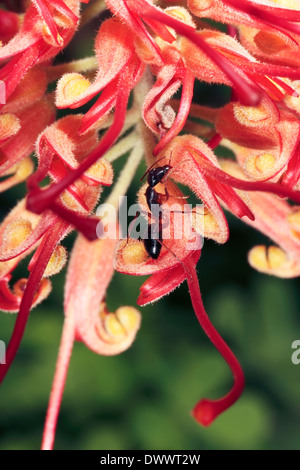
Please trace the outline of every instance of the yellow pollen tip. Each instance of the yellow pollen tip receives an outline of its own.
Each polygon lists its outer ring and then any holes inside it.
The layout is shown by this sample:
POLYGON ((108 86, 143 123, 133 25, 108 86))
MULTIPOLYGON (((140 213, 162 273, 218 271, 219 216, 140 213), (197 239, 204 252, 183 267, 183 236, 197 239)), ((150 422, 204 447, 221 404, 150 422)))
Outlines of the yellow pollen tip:
POLYGON ((278 269, 283 266, 282 265, 286 263, 287 259, 286 253, 280 248, 276 246, 272 246, 268 247, 260 245, 253 248, 249 253, 249 262, 251 266, 260 271, 266 272, 278 269))
POLYGON ((18 180, 19 181, 23 181, 30 175, 31 175, 34 169, 34 165, 30 157, 26 157, 26 158, 22 160, 18 166, 17 166, 15 175, 18 180))
POLYGON ((141 60, 146 63, 150 63, 153 62, 154 58, 154 56, 152 52, 143 42, 139 37, 140 36, 136 36, 134 40, 134 44, 135 46, 136 52, 141 60))
POLYGON ((194 23, 190 14, 184 7, 177 6, 165 8, 165 12, 171 16, 181 21, 190 26, 194 27, 194 23))
POLYGON ((267 110, 261 105, 256 107, 244 106, 237 104, 233 107, 235 119, 242 125, 249 127, 255 127, 259 124, 260 125, 265 121, 269 123, 267 110))
POLYGON ((4 114, 0 115, 0 141, 3 141, 11 137, 16 134, 17 134, 20 129, 20 123, 18 118, 13 114, 7 113, 8 114, 4 114))
POLYGON ((269 264, 271 269, 275 269, 281 266, 285 263, 287 259, 286 254, 282 249, 276 246, 270 246, 268 249, 268 256, 269 264))
POLYGON ((200 234, 205 235, 205 232, 209 232, 214 231, 218 228, 218 225, 216 220, 212 213, 210 212, 206 206, 202 206, 204 207, 197 208, 193 208, 192 211, 192 225, 195 230, 200 234))
POLYGON ((292 227, 296 230, 298 229, 300 232, 300 210, 297 210, 297 211, 290 213, 287 217, 288 222, 292 225, 292 227))
POLYGON ((133 307, 129 306, 124 306, 119 308, 118 308, 116 312, 116 316, 119 321, 124 329, 127 333, 130 333, 136 330, 140 323, 140 312, 133 307))
POLYGON ((58 32, 57 37, 57 42, 61 47, 62 45, 63 47, 64 41, 60 34, 58 32))
POLYGON ((64 101, 71 101, 77 98, 87 90, 91 85, 90 81, 80 74, 78 73, 70 73, 63 76, 59 82, 57 89, 57 102, 64 101))
POLYGON ((20 246, 32 232, 32 226, 29 220, 22 219, 18 219, 20 220, 15 220, 9 223, 6 228, 4 233, 3 240, 3 247, 5 251, 13 250, 20 246))
POLYGON ((245 170, 248 175, 253 177, 258 176, 269 176, 270 172, 272 172, 276 163, 276 159, 273 154, 269 153, 258 155, 253 155, 248 158, 245 163, 245 170))
POLYGON ((270 171, 274 166, 276 162, 276 161, 275 157, 271 154, 270 153, 266 153, 258 156, 255 158, 255 165, 258 170, 259 171, 263 173, 263 172, 270 171))
POLYGON ((113 176, 113 172, 112 165, 107 161, 105 159, 101 159, 91 166, 84 174, 92 179, 99 180, 105 180, 108 182, 112 182, 113 176))
POLYGON ((105 318, 104 322, 104 326, 106 331, 112 339, 116 340, 120 340, 123 339, 126 334, 126 333, 123 327, 116 317, 117 316, 113 313, 108 313, 105 318))
POLYGON ((123 260, 125 264, 139 264, 143 263, 148 259, 148 255, 144 247, 144 245, 142 241, 133 240, 128 243, 125 240, 125 244, 124 248, 119 248, 122 249, 122 254, 123 260))
POLYGON ((58 273, 65 266, 67 259, 67 254, 66 249, 61 245, 57 245, 48 263, 43 276, 48 277, 58 273))
POLYGON ((123 306, 117 309, 116 313, 109 312, 105 302, 101 302, 99 315, 100 317, 100 321, 96 328, 99 335, 102 340, 108 343, 120 343, 130 335, 135 334, 140 325, 140 312, 133 307, 129 306, 123 306))
POLYGON ((51 44, 55 44, 55 36, 54 38, 48 26, 48 25, 44 24, 43 28, 43 32, 44 38, 47 42, 51 44))
POLYGON ((217 220, 213 214, 205 205, 201 207, 193 208, 192 213, 192 227, 199 235, 209 239, 212 239, 219 243, 224 243, 227 239, 227 234, 221 229, 217 220))

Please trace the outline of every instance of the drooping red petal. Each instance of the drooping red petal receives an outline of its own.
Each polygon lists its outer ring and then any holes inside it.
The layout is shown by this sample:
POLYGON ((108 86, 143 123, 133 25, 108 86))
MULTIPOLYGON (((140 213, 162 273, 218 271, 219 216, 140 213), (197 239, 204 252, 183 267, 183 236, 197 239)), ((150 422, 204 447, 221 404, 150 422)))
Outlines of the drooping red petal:
POLYGON ((202 399, 197 403, 192 412, 195 419, 204 426, 209 426, 215 419, 219 415, 233 405, 243 392, 245 380, 242 369, 237 359, 229 347, 222 338, 212 324, 206 313, 203 305, 197 276, 194 261, 190 259, 186 262, 187 268, 187 278, 192 304, 196 315, 201 326, 208 337, 223 357, 229 366, 232 372, 234 380, 233 386, 226 396, 216 400, 206 399, 202 399))
MULTIPOLYGON (((151 277, 144 282, 140 288, 140 294, 137 300, 137 304, 143 306, 156 301, 162 297, 168 294, 178 287, 186 278, 186 272, 181 264, 177 264, 165 272, 157 272, 151 275, 151 277)), ((191 255, 195 264, 197 264, 200 256, 201 250, 198 250, 191 255)))

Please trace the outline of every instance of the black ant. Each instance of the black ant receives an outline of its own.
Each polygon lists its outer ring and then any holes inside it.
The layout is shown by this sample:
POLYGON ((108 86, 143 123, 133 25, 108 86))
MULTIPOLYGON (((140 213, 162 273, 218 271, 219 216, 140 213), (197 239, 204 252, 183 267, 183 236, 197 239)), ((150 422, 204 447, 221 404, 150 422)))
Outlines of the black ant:
MULTIPOLYGON (((147 174, 147 181, 148 185, 145 194, 148 207, 152 215, 155 217, 157 216, 157 210, 161 207, 164 197, 166 201, 169 197, 167 189, 165 187, 165 194, 160 194, 153 188, 164 180, 164 178, 173 167, 169 164, 163 166, 159 166, 155 168, 150 167, 140 180, 142 180, 147 174), (155 207, 155 211, 153 210, 153 206, 155 207)), ((156 222, 148 224, 147 229, 147 237, 143 240, 145 248, 149 256, 153 259, 157 259, 160 254, 162 246, 162 214, 159 210, 158 219, 158 225, 156 222)))
MULTIPOLYGON (((167 182, 166 180, 170 171, 174 168, 170 164, 171 156, 168 164, 154 168, 153 167, 158 163, 159 159, 151 166, 147 170, 140 180, 142 181, 147 174, 147 183, 148 185, 144 194, 145 196, 149 211, 148 213, 147 236, 143 238, 144 247, 149 256, 153 259, 158 259, 163 245, 170 251, 163 243, 163 215, 160 209, 163 203, 168 200, 169 196, 167 188, 167 182), (166 181, 165 192, 164 194, 158 193, 155 188, 158 184, 166 181), (157 219, 155 222, 151 223, 151 218, 157 219)), ((135 218, 139 215, 138 211, 135 218)), ((166 157, 162 157, 160 160, 164 159, 166 157)), ((176 255, 173 254, 177 259, 176 255)))

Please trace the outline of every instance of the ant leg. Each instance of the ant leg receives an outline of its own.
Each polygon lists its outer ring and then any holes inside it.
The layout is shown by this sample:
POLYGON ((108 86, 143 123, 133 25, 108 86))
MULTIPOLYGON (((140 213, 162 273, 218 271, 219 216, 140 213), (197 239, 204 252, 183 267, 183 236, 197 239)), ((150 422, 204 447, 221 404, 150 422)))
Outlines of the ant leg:
POLYGON ((129 238, 131 235, 131 233, 135 227, 133 225, 138 217, 140 216, 141 212, 139 211, 137 211, 134 217, 134 218, 130 223, 128 227, 127 234, 127 241, 124 247, 122 248, 125 248, 129 242, 129 238))

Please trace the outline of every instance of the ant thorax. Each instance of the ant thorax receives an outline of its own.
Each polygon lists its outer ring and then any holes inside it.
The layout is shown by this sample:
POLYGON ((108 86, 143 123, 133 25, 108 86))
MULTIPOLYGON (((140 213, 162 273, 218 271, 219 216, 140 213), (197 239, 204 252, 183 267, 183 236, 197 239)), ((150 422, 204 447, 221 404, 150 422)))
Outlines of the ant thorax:
POLYGON ((147 176, 147 182, 150 187, 153 188, 159 183, 161 183, 164 178, 172 168, 170 165, 163 165, 165 166, 161 166, 151 169, 149 172, 147 176))

